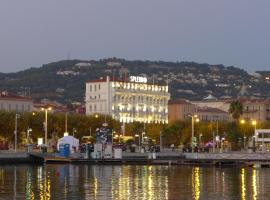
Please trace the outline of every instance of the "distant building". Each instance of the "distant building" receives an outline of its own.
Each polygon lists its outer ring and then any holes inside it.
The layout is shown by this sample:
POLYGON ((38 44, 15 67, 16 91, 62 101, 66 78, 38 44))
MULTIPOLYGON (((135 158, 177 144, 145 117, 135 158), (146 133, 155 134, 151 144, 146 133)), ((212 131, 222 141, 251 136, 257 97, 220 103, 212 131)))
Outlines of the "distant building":
POLYGON ((180 99, 181 100, 177 100, 171 101, 170 100, 168 108, 169 118, 169 122, 171 122, 179 120, 184 120, 189 118, 190 116, 195 114, 196 112, 196 107, 195 105, 190 103, 190 102, 186 100, 180 99))
POLYGON ((19 96, 11 94, 10 94, 7 92, 1 92, 0 95, 0 110, 8 111, 25 112, 32 112, 33 110, 33 102, 31 98, 27 97, 19 96))
MULTIPOLYGON (((270 100, 268 99, 257 99, 243 98, 237 99, 242 103, 243 107, 243 115, 240 117, 247 120, 254 120, 263 122, 269 120, 270 120, 270 100)), ((208 107, 218 109, 228 113, 229 111, 230 105, 235 99, 209 99, 205 99, 207 100, 195 101, 190 102, 200 108, 208 107)))
POLYGON ((60 113, 73 112, 72 108, 68 108, 67 106, 55 101, 52 101, 48 99, 43 99, 39 102, 35 102, 33 108, 34 106, 34 111, 39 112, 43 109, 41 108, 46 108, 50 107, 53 109, 49 112, 56 113, 60 113))
POLYGON ((230 105, 233 100, 231 99, 212 99, 212 98, 210 99, 208 98, 203 100, 197 101, 192 101, 190 102, 198 107, 207 107, 214 108, 227 112, 229 111, 230 105))
POLYGON ((239 100, 242 103, 243 107, 243 113, 242 118, 248 120, 254 120, 264 122, 262 121, 270 120, 270 100, 266 99, 243 99, 243 98, 239 100))
POLYGON ((147 78, 143 77, 134 76, 130 76, 128 80, 122 80, 110 79, 110 77, 105 78, 98 80, 93 80, 86 83, 86 115, 90 115, 98 113, 109 115, 113 118, 122 122, 133 122, 135 121, 149 123, 168 123, 168 103, 170 96, 168 92, 168 86, 164 85, 148 83, 147 78))
POLYGON ((204 106, 196 106, 198 105, 192 103, 187 100, 179 99, 181 100, 177 100, 171 101, 169 103, 169 122, 171 122, 179 120, 184 120, 188 119, 192 115, 197 115, 200 120, 203 121, 226 121, 230 120, 230 116, 229 116, 228 112, 226 112, 216 108, 204 106))
POLYGON ((216 108, 206 107, 198 107, 196 113, 201 121, 228 121, 230 120, 230 116, 229 113, 216 108))
POLYGON ((91 65, 91 63, 87 62, 82 62, 75 64, 75 66, 80 67, 90 67, 91 65))

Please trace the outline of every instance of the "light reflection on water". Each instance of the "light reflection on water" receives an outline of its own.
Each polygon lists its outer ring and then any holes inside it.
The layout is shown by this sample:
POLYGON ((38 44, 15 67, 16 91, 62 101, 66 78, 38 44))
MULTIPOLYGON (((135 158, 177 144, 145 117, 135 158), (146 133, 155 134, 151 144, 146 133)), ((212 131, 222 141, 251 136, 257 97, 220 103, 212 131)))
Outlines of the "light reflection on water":
POLYGON ((47 199, 117 199, 121 200, 130 199, 141 199, 145 200, 166 199, 192 199, 196 200, 203 199, 240 199, 244 200, 251 199, 270 199, 270 169, 236 168, 195 167, 189 166, 120 166, 98 165, 46 165, 42 166, 28 165, 9 166, 5 165, 0 166, 0 199, 47 199))

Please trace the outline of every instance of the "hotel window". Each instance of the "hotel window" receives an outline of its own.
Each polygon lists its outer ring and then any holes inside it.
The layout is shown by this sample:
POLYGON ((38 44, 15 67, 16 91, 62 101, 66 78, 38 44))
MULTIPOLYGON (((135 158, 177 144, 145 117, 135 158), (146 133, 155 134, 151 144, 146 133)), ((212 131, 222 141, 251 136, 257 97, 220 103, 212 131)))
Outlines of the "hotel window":
POLYGON ((100 93, 98 96, 99 100, 100 98, 100 93))
POLYGON ((92 85, 90 85, 90 91, 92 91, 92 85))
POLYGON ((96 92, 97 88, 96 85, 94 87, 96 92))
POLYGON ((94 111, 96 111, 97 110, 96 103, 94 106, 94 111))
POLYGON ((90 111, 92 111, 92 105, 90 105, 89 108, 90 111))
POLYGON ((30 111, 30 105, 28 105, 28 111, 30 111))
POLYGON ((101 88, 101 85, 99 83, 98 87, 100 91, 101 88))

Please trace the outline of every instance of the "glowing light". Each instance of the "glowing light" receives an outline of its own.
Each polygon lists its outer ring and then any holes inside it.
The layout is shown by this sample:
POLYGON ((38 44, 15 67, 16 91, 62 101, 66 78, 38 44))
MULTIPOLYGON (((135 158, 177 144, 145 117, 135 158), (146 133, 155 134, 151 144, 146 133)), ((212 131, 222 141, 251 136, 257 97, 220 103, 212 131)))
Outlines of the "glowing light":
POLYGON ((200 180, 200 169, 199 167, 195 167, 194 169, 193 167, 192 176, 192 189, 193 197, 195 200, 199 200, 200 198, 200 185, 201 187, 200 180))
POLYGON ((256 200, 257 198, 257 194, 258 196, 257 191, 257 173, 256 169, 253 169, 252 176, 252 185, 253 195, 253 199, 256 200))
POLYGON ((242 200, 245 200, 246 198, 246 177, 245 168, 242 168, 241 173, 241 185, 242 185, 241 190, 242 194, 241 192, 242 196, 242 200))

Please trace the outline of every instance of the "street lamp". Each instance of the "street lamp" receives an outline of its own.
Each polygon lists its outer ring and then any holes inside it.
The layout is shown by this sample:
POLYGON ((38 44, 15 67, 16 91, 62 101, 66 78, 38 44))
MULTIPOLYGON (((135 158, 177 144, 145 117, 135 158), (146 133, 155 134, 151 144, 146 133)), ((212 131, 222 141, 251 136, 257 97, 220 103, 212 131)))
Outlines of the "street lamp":
POLYGON ((52 110, 52 108, 50 107, 46 108, 41 108, 42 111, 45 111, 45 145, 47 145, 47 133, 48 119, 47 120, 48 111, 52 110))
POLYGON ((160 131, 160 152, 162 148, 162 131, 160 131))
POLYGON ((143 136, 147 133, 143 132, 140 134, 142 135, 141 138, 141 143, 143 146, 144 140, 145 137, 143 136))
POLYGON ((14 147, 15 145, 14 149, 16 153, 17 151, 17 131, 18 127, 17 129, 18 123, 19 122, 17 122, 20 117, 20 114, 15 114, 15 128, 14 132, 15 136, 15 143, 14 147))
POLYGON ((252 125, 253 125, 255 129, 253 130, 255 131, 254 134, 256 132, 256 128, 257 122, 256 120, 252 120, 252 125))
MULTIPOLYGON (((245 131, 243 129, 244 135, 244 150, 246 150, 246 140, 245 131)), ((245 120, 243 119, 239 121, 241 122, 240 123, 243 125, 245 124, 245 120)))
POLYGON ((30 144, 30 137, 29 139, 30 135, 30 132, 32 132, 32 130, 33 129, 29 128, 27 130, 27 143, 30 144))
MULTIPOLYGON (((252 124, 254 127, 254 137, 256 133, 257 120, 256 122, 256 120, 252 120, 252 124)), ((262 132, 263 141, 262 139, 262 147, 264 151, 264 136, 262 132)), ((259 137, 259 136, 260 135, 256 136, 259 137)))
POLYGON ((139 152, 141 148, 141 139, 139 134, 136 134, 135 137, 138 137, 139 143, 138 141, 139 148, 139 152))
POLYGON ((73 138, 74 136, 77 131, 74 127, 73 130, 73 138))
POLYGON ((191 116, 192 122, 192 134, 191 141, 192 153, 194 149, 194 122, 199 122, 199 120, 198 115, 193 115, 191 116))
POLYGON ((113 141, 115 133, 116 133, 113 129, 112 132, 112 146, 113 144, 114 141, 113 141))

